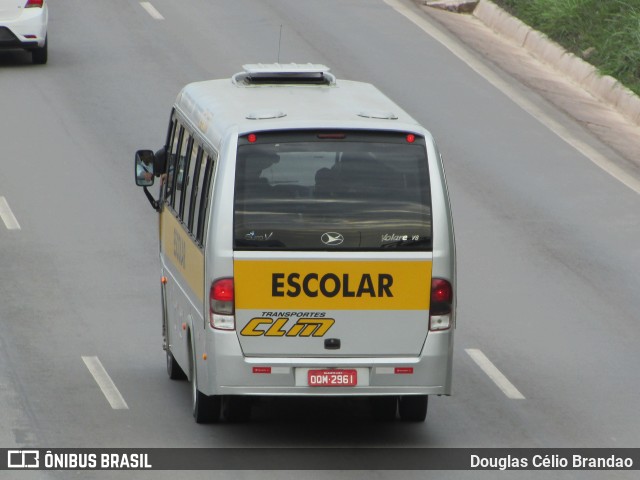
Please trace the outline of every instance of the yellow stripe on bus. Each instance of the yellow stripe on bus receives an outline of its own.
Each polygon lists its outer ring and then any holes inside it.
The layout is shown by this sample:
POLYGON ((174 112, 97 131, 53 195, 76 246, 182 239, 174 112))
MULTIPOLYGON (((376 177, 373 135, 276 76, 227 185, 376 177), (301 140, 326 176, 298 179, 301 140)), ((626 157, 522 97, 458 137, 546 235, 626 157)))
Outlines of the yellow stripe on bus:
POLYGON ((204 256, 202 252, 194 241, 188 234, 185 229, 175 216, 170 212, 168 208, 164 208, 160 220, 161 248, 165 258, 172 264, 186 282, 189 288, 202 303, 204 300, 204 256))
POLYGON ((258 310, 424 310, 429 310, 432 261, 335 261, 241 260, 235 259, 234 266, 235 300, 237 309, 258 310))

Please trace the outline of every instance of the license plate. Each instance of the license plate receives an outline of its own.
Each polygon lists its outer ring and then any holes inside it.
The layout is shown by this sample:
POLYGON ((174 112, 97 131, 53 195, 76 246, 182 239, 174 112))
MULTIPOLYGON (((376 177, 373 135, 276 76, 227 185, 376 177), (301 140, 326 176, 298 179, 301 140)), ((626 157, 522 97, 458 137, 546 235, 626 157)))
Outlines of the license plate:
POLYGON ((354 369, 349 369, 345 370, 308 370, 308 385, 314 387, 332 387, 357 386, 357 371, 354 369))

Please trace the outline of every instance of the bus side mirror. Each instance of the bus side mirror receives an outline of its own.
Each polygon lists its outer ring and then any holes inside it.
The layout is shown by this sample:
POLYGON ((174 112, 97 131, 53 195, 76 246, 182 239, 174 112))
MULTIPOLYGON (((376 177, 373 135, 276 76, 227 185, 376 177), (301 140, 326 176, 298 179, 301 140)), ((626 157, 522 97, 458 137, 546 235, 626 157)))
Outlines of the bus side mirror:
POLYGON ((138 150, 135 155, 135 177, 136 185, 145 187, 152 186, 154 182, 154 164, 155 156, 152 150, 138 150))

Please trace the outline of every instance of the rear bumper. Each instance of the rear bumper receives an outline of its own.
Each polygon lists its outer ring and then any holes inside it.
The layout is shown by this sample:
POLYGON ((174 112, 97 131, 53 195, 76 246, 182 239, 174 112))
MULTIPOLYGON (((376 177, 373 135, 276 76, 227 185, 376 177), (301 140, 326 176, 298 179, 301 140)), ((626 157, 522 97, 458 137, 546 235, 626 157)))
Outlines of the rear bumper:
POLYGON ((25 41, 21 41, 18 37, 13 36, 10 32, 8 33, 3 31, 2 27, 0 27, 0 49, 6 49, 4 50, 15 49, 30 49, 37 48, 40 46, 38 42, 34 40, 25 41))
POLYGON ((347 357, 313 358, 291 358, 243 357, 235 332, 209 331, 208 337, 206 357, 211 360, 204 360, 202 355, 198 355, 198 369, 199 387, 202 392, 209 395, 321 396, 427 395, 451 395, 451 385, 453 330, 429 333, 421 355, 416 357, 374 357, 352 358, 347 357), (358 369, 358 385, 351 387, 310 387, 307 383, 307 370, 312 369, 358 369))
POLYGON ((16 19, 10 20, 5 20, 0 23, 0 49, 13 49, 17 48, 30 49, 44 46, 47 34, 47 9, 25 9, 26 11, 16 19))

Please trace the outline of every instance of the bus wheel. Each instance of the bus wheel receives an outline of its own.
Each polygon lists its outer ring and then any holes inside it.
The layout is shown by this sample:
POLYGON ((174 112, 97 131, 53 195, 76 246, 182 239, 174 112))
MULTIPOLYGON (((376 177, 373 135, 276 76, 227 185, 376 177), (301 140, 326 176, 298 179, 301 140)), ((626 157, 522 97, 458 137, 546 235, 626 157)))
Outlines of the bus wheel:
POLYGON ((192 389, 192 410, 196 423, 203 424, 216 422, 220 420, 221 412, 221 401, 220 396, 208 396, 199 391, 197 384, 197 377, 195 365, 193 361, 193 367, 191 383, 192 389))
POLYGON ((425 421, 428 405, 428 395, 416 395, 414 396, 402 396, 399 400, 399 413, 400 417, 403 421, 420 422, 425 421))
POLYGON ((391 421, 395 420, 398 407, 398 396, 378 396, 371 398, 372 410, 374 419, 380 421, 391 421))
POLYGON ((232 395, 223 397, 222 407, 223 417, 230 422, 245 422, 251 419, 252 398, 248 396, 232 395))
POLYGON ((167 372, 170 379, 175 380, 184 380, 188 378, 175 359, 169 349, 167 348, 166 352, 167 372))

